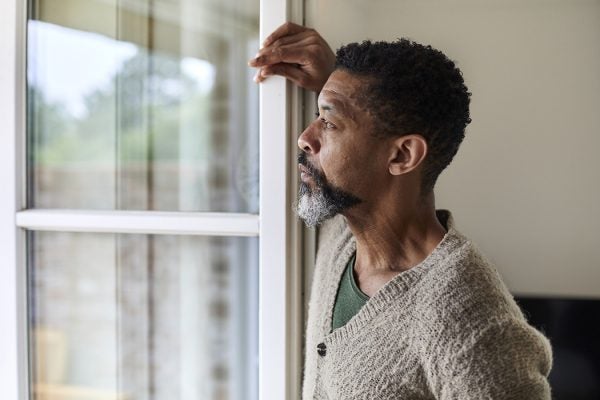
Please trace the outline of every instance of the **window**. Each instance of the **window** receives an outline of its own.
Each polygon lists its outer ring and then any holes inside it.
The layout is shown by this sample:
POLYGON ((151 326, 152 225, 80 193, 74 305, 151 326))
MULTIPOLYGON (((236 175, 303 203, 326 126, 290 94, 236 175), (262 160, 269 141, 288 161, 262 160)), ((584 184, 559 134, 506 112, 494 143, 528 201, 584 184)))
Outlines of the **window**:
POLYGON ((290 12, 285 1, 267 0, 260 15, 258 1, 164 0, 111 1, 34 0, 27 7, 14 0, 2 0, 3 14, 12 18, 4 28, 0 59, 8 68, 1 79, 10 90, 0 96, 0 108, 10 116, 1 125, 2 184, 8 192, 0 201, 1 249, 7 258, 0 272, 2 323, 0 377, 8 399, 268 399, 297 398, 299 390, 299 359, 302 330, 299 230, 289 210, 293 183, 289 166, 294 160, 289 132, 298 113, 289 106, 297 92, 289 92, 283 79, 275 79, 257 89, 245 64, 258 48, 259 38, 281 24, 290 12))

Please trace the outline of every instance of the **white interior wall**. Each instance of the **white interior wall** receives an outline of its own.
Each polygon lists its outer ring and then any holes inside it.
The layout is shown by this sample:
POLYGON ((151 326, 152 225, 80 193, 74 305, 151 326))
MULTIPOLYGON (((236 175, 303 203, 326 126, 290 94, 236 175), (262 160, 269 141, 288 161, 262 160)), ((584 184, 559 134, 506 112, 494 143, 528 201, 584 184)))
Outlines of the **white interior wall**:
POLYGON ((494 1, 468 0, 439 1, 427 0, 306 0, 306 25, 316 28, 334 49, 345 43, 366 39, 385 40, 407 37, 440 49, 457 62, 473 95, 471 110, 473 122, 467 129, 466 138, 453 163, 441 176, 436 189, 437 207, 452 209, 458 229, 474 240, 497 267, 511 290, 515 294, 600 297, 600 239, 600 158, 595 156, 600 148, 600 0, 498 0, 494 1))

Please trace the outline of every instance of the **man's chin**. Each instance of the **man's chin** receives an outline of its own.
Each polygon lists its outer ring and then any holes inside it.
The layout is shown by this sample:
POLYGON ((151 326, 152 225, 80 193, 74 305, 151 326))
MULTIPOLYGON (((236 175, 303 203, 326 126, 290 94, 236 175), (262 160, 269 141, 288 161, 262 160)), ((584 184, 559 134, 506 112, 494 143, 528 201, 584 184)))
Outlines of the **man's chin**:
POLYGON ((314 189, 304 182, 301 182, 298 195, 298 199, 296 203, 296 213, 305 223, 308 227, 315 227, 329 219, 361 202, 359 198, 348 192, 326 185, 316 185, 314 189))
POLYGON ((313 228, 321 224, 336 215, 335 207, 319 192, 314 193, 305 193, 299 196, 295 209, 296 213, 304 222, 308 227, 313 228))

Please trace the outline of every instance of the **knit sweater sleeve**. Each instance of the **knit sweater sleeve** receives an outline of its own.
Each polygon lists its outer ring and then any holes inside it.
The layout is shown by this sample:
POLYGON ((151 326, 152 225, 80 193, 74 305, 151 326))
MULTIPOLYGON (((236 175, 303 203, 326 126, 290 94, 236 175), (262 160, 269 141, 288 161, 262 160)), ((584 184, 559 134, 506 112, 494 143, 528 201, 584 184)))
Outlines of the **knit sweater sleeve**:
POLYGON ((552 352, 548 339, 521 319, 511 318, 500 322, 491 322, 465 343, 448 343, 441 346, 445 349, 438 352, 439 358, 432 360, 436 364, 430 366, 432 389, 437 400, 480 400, 484 399, 497 400, 551 400, 551 390, 547 379, 552 365, 552 352))

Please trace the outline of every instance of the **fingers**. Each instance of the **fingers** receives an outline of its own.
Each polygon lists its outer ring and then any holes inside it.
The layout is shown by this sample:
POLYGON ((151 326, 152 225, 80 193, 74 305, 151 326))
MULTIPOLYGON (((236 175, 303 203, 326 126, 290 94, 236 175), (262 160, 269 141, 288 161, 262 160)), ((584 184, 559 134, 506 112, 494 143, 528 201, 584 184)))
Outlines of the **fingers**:
POLYGON ((311 48, 311 42, 309 38, 305 38, 290 44, 280 46, 261 49, 255 58, 251 59, 248 63, 249 66, 255 67, 259 67, 277 64, 282 62, 306 65, 310 63, 312 53, 315 49, 311 48))
POLYGON ((289 22, 282 25, 266 38, 262 47, 254 58, 248 61, 248 66, 259 68, 253 80, 258 83, 264 81, 269 75, 282 75, 297 85, 313 91, 319 92, 333 70, 335 63, 335 55, 325 40, 315 30, 289 22))
POLYGON ((316 80, 308 73, 307 73, 299 67, 289 64, 281 63, 260 68, 255 75, 254 80, 257 83, 261 83, 269 77, 275 75, 283 76, 296 85, 306 89, 318 92, 322 88, 323 83, 316 80))
POLYGON ((270 45, 274 42, 282 37, 296 34, 305 31, 309 30, 311 29, 290 22, 286 22, 280 26, 274 31, 265 39, 263 43, 263 47, 266 47, 270 45))
POLYGON ((269 77, 275 75, 279 75, 284 77, 288 79, 297 84, 305 80, 304 76, 307 75, 299 68, 295 66, 288 64, 281 63, 260 68, 257 72, 255 76, 255 82, 259 83, 263 81, 269 77))
POLYGON ((306 30, 295 34, 282 37, 276 40, 269 45, 262 48, 259 52, 280 47, 293 44, 300 45, 305 45, 311 43, 317 43, 318 39, 318 36, 315 31, 311 30, 306 30))

